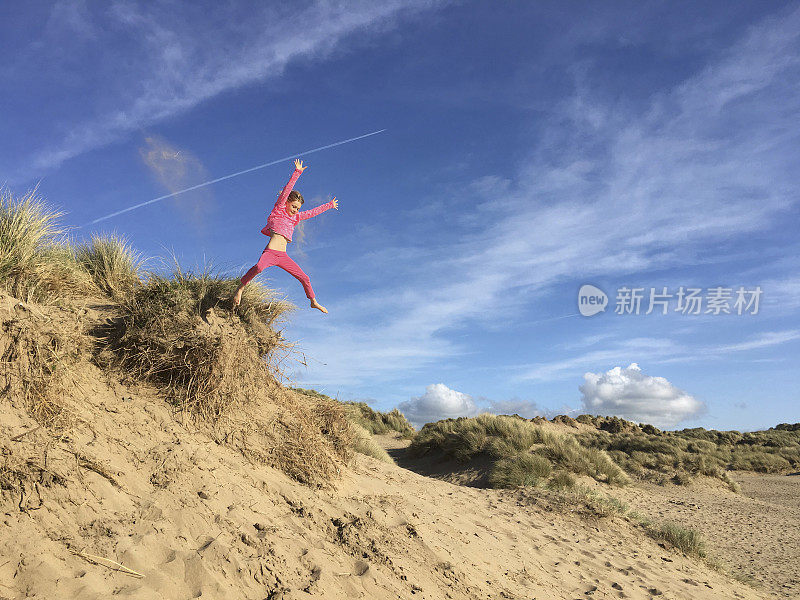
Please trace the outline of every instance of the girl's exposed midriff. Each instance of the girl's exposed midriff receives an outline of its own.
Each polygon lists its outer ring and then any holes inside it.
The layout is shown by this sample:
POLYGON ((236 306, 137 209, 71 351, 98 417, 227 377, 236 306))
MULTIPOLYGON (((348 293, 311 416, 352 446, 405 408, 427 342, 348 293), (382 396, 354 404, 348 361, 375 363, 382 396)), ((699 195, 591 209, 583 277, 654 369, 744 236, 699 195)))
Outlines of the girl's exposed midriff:
POLYGON ((269 229, 271 237, 269 242, 267 248, 274 250, 282 251, 286 251, 287 247, 288 241, 285 237, 280 234, 276 233, 269 229))

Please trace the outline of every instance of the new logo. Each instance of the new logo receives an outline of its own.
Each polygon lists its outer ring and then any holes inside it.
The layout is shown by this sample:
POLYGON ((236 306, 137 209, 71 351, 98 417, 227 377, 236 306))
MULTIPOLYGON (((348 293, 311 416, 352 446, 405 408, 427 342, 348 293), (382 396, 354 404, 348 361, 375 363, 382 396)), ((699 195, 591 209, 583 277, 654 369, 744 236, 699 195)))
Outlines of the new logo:
POLYGON ((592 316, 605 310, 608 304, 608 297, 601 289, 589 284, 585 284, 580 287, 578 294, 578 306, 580 314, 584 316, 592 316))

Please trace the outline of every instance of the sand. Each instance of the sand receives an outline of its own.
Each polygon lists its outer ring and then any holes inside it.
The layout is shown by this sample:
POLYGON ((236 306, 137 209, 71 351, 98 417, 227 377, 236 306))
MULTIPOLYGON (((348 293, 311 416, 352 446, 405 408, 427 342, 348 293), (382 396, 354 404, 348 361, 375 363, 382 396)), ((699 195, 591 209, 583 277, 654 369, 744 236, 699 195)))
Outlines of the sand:
POLYGON ((732 478, 741 485, 741 493, 735 493, 712 480, 692 482, 689 486, 640 484, 615 494, 636 509, 661 520, 669 520, 700 531, 708 541, 714 555, 743 578, 752 580, 776 597, 792 598, 800 597, 800 475, 781 475, 732 472, 732 478))
POLYGON ((358 455, 331 488, 317 489, 294 482, 276 469, 250 463, 237 451, 178 421, 154 389, 125 387, 99 371, 88 367, 76 382, 74 403, 81 420, 66 436, 55 438, 43 428, 12 442, 11 438, 36 427, 28 417, 5 402, 0 403, 0 439, 5 459, 20 458, 41 469, 37 485, 27 481, 23 492, 3 490, 0 532, 0 598, 134 598, 138 600, 195 598, 282 599, 318 598, 511 599, 640 598, 754 599, 774 597, 735 581, 699 562, 662 547, 621 518, 594 519, 549 511, 523 492, 481 489, 456 485, 358 455), (136 573, 120 572, 117 563, 136 573))

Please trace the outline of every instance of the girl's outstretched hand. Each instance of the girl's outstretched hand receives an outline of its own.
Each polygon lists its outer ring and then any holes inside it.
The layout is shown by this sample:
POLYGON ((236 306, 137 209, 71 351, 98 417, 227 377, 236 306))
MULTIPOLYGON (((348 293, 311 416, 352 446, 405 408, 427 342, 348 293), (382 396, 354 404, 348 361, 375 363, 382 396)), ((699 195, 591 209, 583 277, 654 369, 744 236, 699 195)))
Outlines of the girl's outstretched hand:
POLYGON ((295 169, 300 171, 301 173, 307 168, 309 168, 306 166, 304 167, 301 160, 299 159, 295 159, 294 163, 295 165, 295 169))
POLYGON ((338 201, 335 196, 331 201, 332 203, 334 208, 338 210, 338 201))

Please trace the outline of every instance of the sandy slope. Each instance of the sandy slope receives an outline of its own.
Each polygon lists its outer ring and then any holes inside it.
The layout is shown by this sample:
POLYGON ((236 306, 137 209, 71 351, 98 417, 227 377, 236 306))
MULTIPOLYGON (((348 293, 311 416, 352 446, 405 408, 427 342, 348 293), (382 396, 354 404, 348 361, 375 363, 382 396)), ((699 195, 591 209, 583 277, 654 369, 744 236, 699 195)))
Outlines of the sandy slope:
POLYGON ((126 389, 90 368, 78 383, 82 424, 58 441, 41 429, 11 443, 10 438, 34 426, 28 418, 0 402, 0 442, 4 450, 44 466, 47 485, 27 485, 23 496, 3 491, 0 533, 0 598, 134 598, 138 600, 198 598, 274 599, 279 598, 514 598, 530 600, 589 598, 768 598, 689 559, 663 549, 622 520, 591 521, 572 515, 557 515, 538 506, 522 493, 461 487, 359 456, 333 489, 315 489, 295 483, 276 470, 249 463, 242 455, 177 422, 162 401, 147 389, 126 389), (75 552, 110 558, 144 575, 140 579, 91 562, 75 552))
POLYGON ((695 482, 688 486, 642 484, 615 494, 642 512, 659 519, 672 521, 699 530, 709 542, 714 555, 745 577, 750 578, 777 597, 800 598, 800 475, 765 475, 733 472, 732 476, 742 487, 741 493, 733 493, 722 486, 706 482, 695 482))

